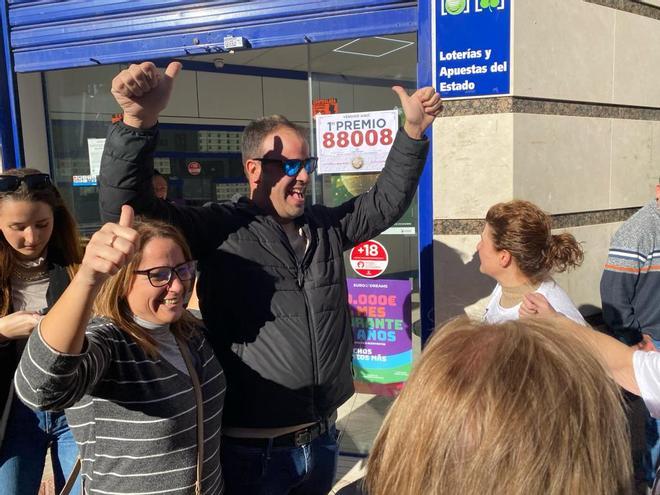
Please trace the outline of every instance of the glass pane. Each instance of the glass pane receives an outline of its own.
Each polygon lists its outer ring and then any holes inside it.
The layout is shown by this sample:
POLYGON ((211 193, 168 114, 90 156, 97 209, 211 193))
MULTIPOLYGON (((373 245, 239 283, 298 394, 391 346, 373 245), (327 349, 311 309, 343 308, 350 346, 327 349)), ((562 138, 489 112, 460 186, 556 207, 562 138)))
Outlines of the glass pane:
MULTIPOLYGON (((343 432, 340 448, 342 452, 360 455, 368 453, 388 408, 403 382, 412 359, 410 340, 391 327, 398 318, 418 329, 419 296, 418 292, 417 203, 415 199, 398 223, 373 240, 380 244, 371 243, 358 248, 365 254, 378 255, 382 247, 387 253, 387 267, 375 278, 370 278, 375 272, 359 268, 362 261, 368 265, 374 258, 354 252, 351 260, 351 251, 344 254, 352 310, 355 346, 354 365, 357 392, 354 398, 341 407, 339 413, 339 427, 343 432), (394 303, 382 305, 382 301, 394 303)), ((401 103, 390 87, 398 84, 411 91, 416 88, 416 33, 398 35, 338 41, 309 46, 312 95, 311 104, 315 114, 355 114, 354 118, 342 115, 343 122, 352 122, 342 136, 341 131, 326 133, 332 126, 322 128, 321 139, 314 143, 316 155, 334 154, 341 169, 339 173, 319 173, 316 178, 317 200, 329 206, 337 205, 370 189, 378 178, 378 173, 359 172, 372 155, 365 143, 371 131, 372 144, 378 144, 373 112, 396 109, 401 103)), ((412 347, 416 352, 420 345, 418 335, 412 335, 412 347)), ((315 121, 314 140, 319 128, 319 121, 315 121)), ((379 271, 383 263, 374 265, 379 271)))

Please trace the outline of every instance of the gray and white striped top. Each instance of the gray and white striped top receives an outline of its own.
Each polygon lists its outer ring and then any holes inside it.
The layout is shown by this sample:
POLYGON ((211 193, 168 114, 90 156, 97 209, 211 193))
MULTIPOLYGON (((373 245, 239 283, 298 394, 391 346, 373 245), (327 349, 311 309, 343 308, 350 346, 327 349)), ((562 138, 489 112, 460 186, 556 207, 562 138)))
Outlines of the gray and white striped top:
MULTIPOLYGON (((151 358, 126 334, 107 319, 94 318, 87 327, 85 347, 80 355, 63 354, 55 351, 44 342, 38 329, 32 334, 15 375, 16 394, 33 409, 60 410, 66 408, 66 416, 80 450, 84 492, 90 494, 166 494, 177 495, 194 493, 197 457, 195 396, 190 377, 161 357, 151 358)), ((204 456, 202 494, 219 494, 224 490, 220 463, 221 419, 226 385, 222 369, 206 339, 201 334, 190 340, 190 351, 196 358, 204 405, 204 456)))

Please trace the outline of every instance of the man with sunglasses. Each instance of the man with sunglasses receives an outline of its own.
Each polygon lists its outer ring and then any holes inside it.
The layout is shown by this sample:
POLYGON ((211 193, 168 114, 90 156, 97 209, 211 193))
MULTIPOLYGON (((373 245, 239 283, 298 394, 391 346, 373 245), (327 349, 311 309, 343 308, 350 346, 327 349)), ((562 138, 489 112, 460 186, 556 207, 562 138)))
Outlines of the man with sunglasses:
POLYGON ((336 409, 352 395, 352 336, 343 257, 344 251, 379 234, 393 224, 411 204, 426 158, 429 143, 422 134, 441 110, 440 96, 431 88, 422 88, 410 96, 400 87, 393 88, 401 100, 407 122, 394 141, 385 167, 371 190, 334 208, 318 205, 305 206, 305 195, 317 162, 310 154, 304 131, 280 115, 253 120, 243 132, 242 157, 251 197, 203 207, 181 207, 156 200, 150 185, 153 168, 152 157, 158 137, 157 118, 167 104, 181 64, 173 61, 162 74, 149 62, 128 67, 113 80, 112 92, 124 111, 124 120, 110 127, 101 165, 100 204, 104 220, 116 220, 122 204, 132 204, 136 212, 170 221, 181 228, 199 262, 200 276, 197 290, 208 336, 225 371, 228 385, 223 422, 222 460, 228 494, 327 494, 331 489, 336 467, 337 447, 334 420, 336 409))

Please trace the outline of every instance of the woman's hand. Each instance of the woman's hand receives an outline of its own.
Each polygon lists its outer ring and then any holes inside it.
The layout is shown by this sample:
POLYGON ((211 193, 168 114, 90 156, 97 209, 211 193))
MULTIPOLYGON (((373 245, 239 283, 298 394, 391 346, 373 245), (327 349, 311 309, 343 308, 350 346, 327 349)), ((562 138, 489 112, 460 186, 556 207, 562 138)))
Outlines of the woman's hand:
POLYGON ((542 294, 533 292, 525 295, 519 310, 519 315, 521 318, 534 317, 540 317, 549 318, 557 316, 558 314, 553 307, 542 294))
POLYGON ((26 311, 17 311, 0 319, 0 341, 12 340, 24 338, 28 337, 36 326, 42 317, 39 313, 26 311))
POLYGON ((93 235, 86 248, 84 257, 76 277, 79 283, 83 283, 92 287, 100 287, 106 279, 118 272, 121 268, 129 262, 135 251, 138 239, 138 233, 132 228, 134 216, 133 208, 125 204, 122 208, 119 224, 107 223, 93 235))

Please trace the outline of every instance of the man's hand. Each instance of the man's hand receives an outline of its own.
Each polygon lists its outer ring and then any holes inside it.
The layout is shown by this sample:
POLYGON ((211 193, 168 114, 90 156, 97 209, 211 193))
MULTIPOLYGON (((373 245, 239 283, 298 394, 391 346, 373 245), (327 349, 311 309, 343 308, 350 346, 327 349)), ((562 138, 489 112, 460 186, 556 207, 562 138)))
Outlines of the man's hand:
POLYGON ((167 107, 175 79, 182 67, 179 62, 173 62, 169 64, 164 73, 160 72, 152 62, 144 62, 140 64, 131 64, 129 68, 122 71, 113 79, 111 91, 117 103, 121 106, 124 113, 124 123, 130 126, 146 129, 154 126, 157 122, 160 112, 167 107))
POLYGON ((424 132, 432 123, 440 112, 442 108, 442 102, 440 96, 433 87, 425 87, 418 90, 411 96, 408 95, 404 88, 395 85, 392 90, 399 96, 405 116, 404 130, 408 136, 414 139, 421 139, 424 132))
POLYGON ((119 224, 107 223, 93 235, 88 244, 81 264, 75 279, 78 283, 97 288, 110 276, 116 273, 130 261, 136 249, 138 240, 138 234, 133 228, 134 211, 131 206, 123 205, 119 224))
POLYGON ((38 323, 42 316, 39 313, 26 311, 18 311, 1 318, 0 319, 0 341, 12 340, 29 337, 29 336, 38 323))

